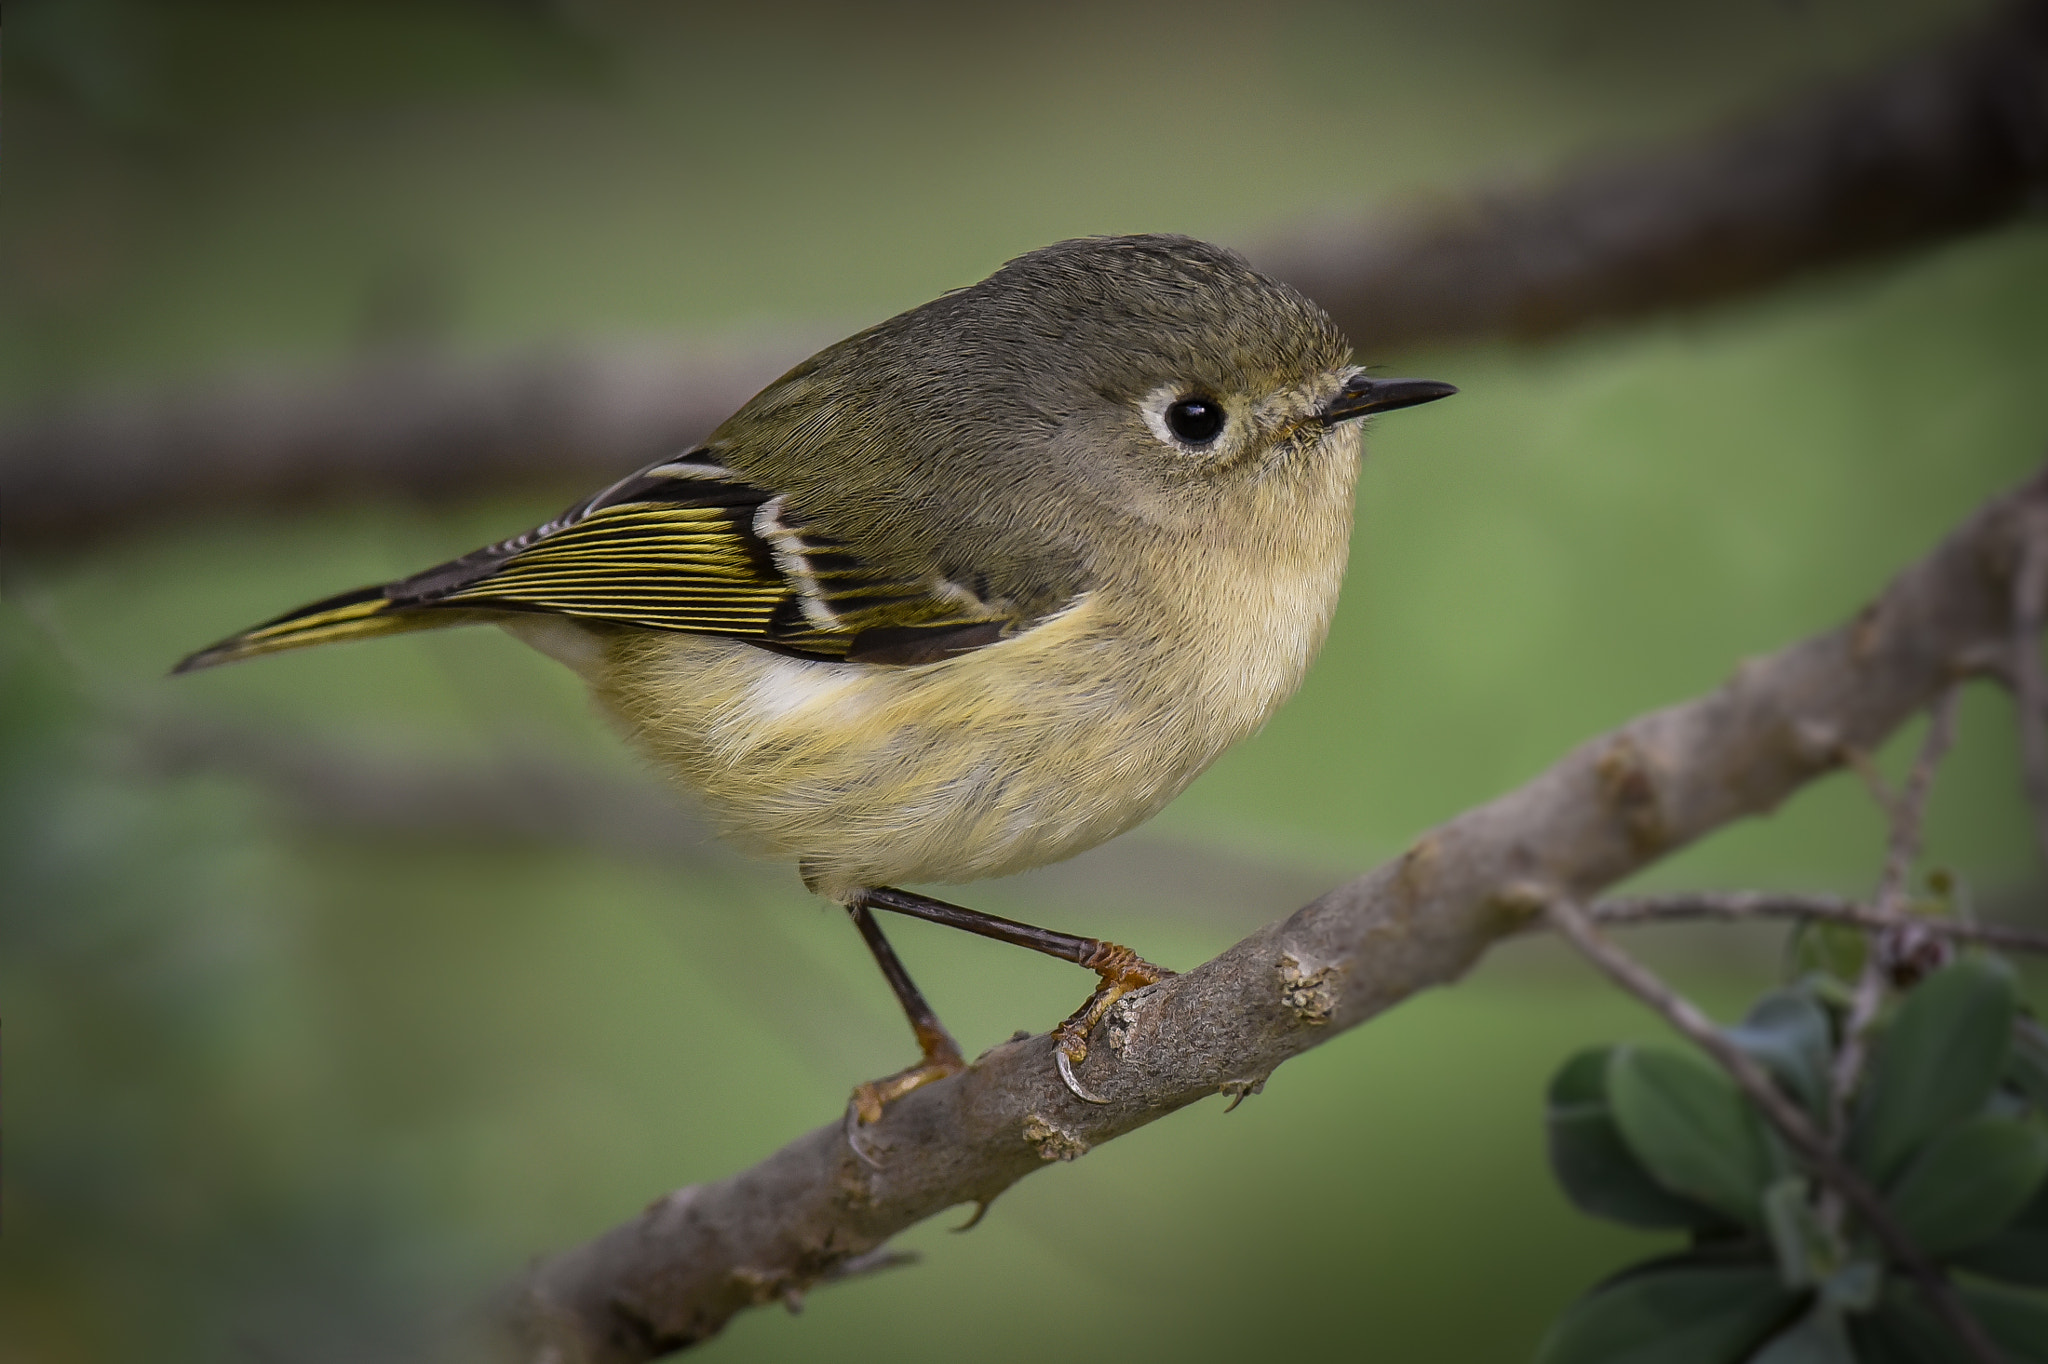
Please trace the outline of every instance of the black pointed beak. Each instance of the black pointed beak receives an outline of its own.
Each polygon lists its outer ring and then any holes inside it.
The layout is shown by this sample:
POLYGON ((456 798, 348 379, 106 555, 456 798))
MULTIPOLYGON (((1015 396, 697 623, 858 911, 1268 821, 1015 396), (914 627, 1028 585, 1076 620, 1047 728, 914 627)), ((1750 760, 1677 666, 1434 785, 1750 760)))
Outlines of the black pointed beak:
POLYGON ((1456 386, 1437 381, 1418 379, 1377 379, 1360 373, 1351 378, 1321 412, 1322 423, 1329 425, 1375 413, 1431 402, 1458 393, 1456 386))

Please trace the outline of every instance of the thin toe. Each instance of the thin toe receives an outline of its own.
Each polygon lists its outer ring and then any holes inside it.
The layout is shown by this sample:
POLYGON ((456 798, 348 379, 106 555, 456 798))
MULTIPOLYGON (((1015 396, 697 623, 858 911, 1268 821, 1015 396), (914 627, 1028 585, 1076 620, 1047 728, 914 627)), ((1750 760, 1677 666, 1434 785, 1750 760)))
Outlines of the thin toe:
POLYGON ((1098 1105, 1106 1105, 1111 1102, 1108 1098, 1097 1095, 1082 1087, 1073 1069, 1073 1063, 1064 1044, 1055 1046, 1056 1065, 1061 1079, 1070 1092, 1083 1101, 1098 1105))
POLYGON ((870 1167, 878 1170, 882 1168, 882 1161, 863 1140, 862 1131, 869 1122, 862 1115, 860 1091, 856 1091, 854 1097, 850 1099, 842 1126, 846 1144, 856 1157, 870 1167))

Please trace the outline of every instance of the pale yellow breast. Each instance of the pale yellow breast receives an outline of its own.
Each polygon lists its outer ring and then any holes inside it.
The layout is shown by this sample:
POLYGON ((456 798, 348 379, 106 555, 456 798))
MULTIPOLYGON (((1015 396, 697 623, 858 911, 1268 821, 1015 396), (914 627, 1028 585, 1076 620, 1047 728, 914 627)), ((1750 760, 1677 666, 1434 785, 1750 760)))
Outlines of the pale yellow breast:
POLYGON ((1283 488, 1217 535, 1157 538, 1125 582, 1107 581, 1063 612, 1008 640, 940 663, 902 669, 799 659, 716 638, 640 630, 611 639, 603 665, 563 642, 530 639, 590 677, 601 701, 657 761, 701 794, 730 837, 753 852, 800 862, 820 892, 837 895, 857 886, 973 880, 1073 856, 1153 815, 1227 747, 1255 730, 1296 687, 1322 641, 1337 597, 1349 534, 1350 460, 1316 486, 1283 488))

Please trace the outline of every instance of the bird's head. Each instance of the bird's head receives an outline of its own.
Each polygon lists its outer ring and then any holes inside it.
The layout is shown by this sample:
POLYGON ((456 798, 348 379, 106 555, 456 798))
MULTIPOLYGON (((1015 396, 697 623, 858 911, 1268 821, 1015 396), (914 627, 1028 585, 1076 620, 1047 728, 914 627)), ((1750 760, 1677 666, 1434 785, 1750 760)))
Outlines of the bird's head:
POLYGON ((1167 488, 1257 479, 1313 463, 1320 452, 1354 452, 1353 422, 1373 413, 1435 400, 1457 390, 1436 381, 1374 378, 1352 362, 1351 345, 1322 308, 1289 286, 1261 275, 1229 250, 1182 236, 1150 235, 1077 239, 1055 244, 1011 261, 986 280, 927 305, 934 332, 942 333, 965 390, 980 393, 979 410, 1011 412, 1035 443, 1071 472, 1106 462, 1167 488))

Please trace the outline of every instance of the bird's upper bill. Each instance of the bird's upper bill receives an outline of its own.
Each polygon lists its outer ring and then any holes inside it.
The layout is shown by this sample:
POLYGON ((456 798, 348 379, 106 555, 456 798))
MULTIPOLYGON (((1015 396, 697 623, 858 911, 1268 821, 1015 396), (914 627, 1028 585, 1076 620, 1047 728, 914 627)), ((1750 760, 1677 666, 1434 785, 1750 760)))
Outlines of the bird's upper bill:
POLYGON ((1320 415, 1323 424, 1329 425, 1375 413, 1434 401, 1458 393, 1457 388, 1447 383, 1431 380, 1394 378, 1380 379, 1360 373, 1351 377, 1331 400, 1322 408, 1320 415))

